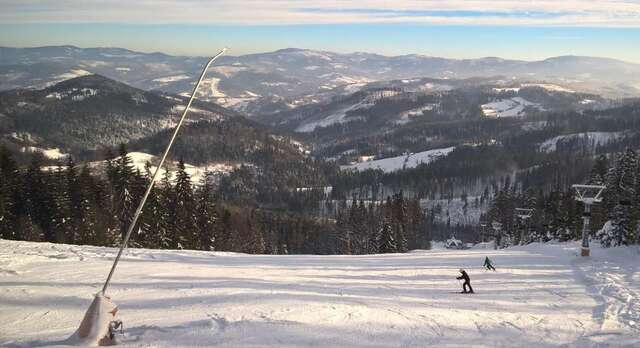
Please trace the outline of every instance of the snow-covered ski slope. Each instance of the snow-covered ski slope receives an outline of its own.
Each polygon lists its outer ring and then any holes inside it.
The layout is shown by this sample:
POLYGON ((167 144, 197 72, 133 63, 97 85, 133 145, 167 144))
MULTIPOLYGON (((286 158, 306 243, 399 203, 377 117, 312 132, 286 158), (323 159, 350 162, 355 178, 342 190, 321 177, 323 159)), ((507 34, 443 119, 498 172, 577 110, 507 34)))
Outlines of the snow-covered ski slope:
POLYGON ((453 151, 456 147, 447 147, 449 148, 436 149, 400 156, 385 158, 377 160, 368 161, 350 165, 341 166, 341 169, 346 170, 364 171, 370 169, 379 169, 387 173, 410 168, 414 168, 421 164, 428 164, 436 160, 446 156, 453 151))
MULTIPOLYGON (((570 243, 526 246, 499 250, 433 250, 399 254, 360 256, 255 256, 238 254, 131 249, 127 251, 115 275, 109 294, 120 309, 118 316, 124 321, 125 332, 120 344, 131 347, 176 347, 199 346, 241 347, 551 347, 640 347, 640 255, 637 248, 593 249, 591 258, 583 259, 576 256, 578 244, 570 243), (471 276, 476 295, 459 295, 460 285, 455 279, 459 268, 465 268, 471 276), (498 272, 485 272, 480 267, 486 255, 493 259, 498 272)), ((92 299, 92 293, 98 292, 115 253, 115 249, 0 240, 0 345, 12 347, 64 345, 64 338, 73 333, 92 299)))

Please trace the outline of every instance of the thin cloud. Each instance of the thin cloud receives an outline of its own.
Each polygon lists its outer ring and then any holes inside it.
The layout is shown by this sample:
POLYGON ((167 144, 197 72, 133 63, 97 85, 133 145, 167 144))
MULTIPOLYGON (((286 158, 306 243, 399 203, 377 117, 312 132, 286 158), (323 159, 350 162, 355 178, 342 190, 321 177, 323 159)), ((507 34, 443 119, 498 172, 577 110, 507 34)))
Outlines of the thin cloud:
POLYGON ((463 1, 441 0, 402 0, 394 1, 372 0, 220 0, 216 1, 194 0, 117 0, 105 1, 67 0, 51 1, 29 0, 0 0, 0 23, 90 23, 94 22, 160 24, 273 25, 316 24, 399 23, 473 25, 626 27, 640 27, 640 1, 605 0, 531 1, 509 0, 469 0, 463 1))

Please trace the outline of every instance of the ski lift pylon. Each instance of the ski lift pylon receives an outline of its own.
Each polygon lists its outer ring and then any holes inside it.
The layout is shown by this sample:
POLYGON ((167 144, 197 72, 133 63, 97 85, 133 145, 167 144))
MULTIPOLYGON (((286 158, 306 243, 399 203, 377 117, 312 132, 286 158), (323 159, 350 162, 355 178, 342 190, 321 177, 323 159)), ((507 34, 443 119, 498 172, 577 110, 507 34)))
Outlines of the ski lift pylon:
POLYGON ((576 192, 575 199, 578 201, 580 201, 586 204, 591 204, 598 203, 602 202, 602 193, 606 187, 602 185, 592 185, 576 184, 572 186, 576 192))
POLYGON ((606 187, 602 185, 592 185, 576 184, 572 186, 576 192, 575 199, 584 203, 582 238, 581 256, 586 257, 590 255, 589 242, 589 236, 590 232, 589 227, 591 215, 591 207, 593 204, 602 202, 602 194, 606 187))

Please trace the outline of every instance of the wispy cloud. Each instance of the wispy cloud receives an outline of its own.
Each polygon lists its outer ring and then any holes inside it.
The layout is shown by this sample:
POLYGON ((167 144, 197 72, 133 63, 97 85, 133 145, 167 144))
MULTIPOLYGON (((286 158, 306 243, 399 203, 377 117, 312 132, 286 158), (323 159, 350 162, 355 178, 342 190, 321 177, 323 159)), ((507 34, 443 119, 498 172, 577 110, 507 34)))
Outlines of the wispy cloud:
POLYGON ((395 1, 375 0, 227 0, 208 1, 204 0, 94 0, 64 0, 52 1, 30 0, 0 0, 0 23, 38 23, 61 22, 65 23, 92 22, 180 24, 223 24, 246 25, 390 23, 475 25, 562 26, 605 27, 640 27, 640 1, 606 0, 528 1, 516 0, 399 0, 395 1))

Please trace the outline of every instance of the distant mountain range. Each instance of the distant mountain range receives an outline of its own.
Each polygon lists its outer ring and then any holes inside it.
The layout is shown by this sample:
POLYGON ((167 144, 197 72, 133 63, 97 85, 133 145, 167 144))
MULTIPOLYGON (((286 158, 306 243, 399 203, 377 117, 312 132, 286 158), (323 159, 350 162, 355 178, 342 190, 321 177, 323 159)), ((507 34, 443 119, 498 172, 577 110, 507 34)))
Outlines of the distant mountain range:
MULTIPOLYGON (((273 193, 332 186, 338 194, 351 197, 354 192, 369 192, 382 183, 387 193, 405 188, 435 197, 483 194, 506 176, 526 175, 541 185, 554 186, 560 172, 567 183, 579 181, 594 154, 611 153, 639 144, 638 116, 640 99, 611 99, 611 91, 625 91, 617 96, 637 94, 638 65, 600 58, 564 57, 537 62, 508 61, 499 59, 455 60, 417 56, 387 57, 365 53, 343 54, 294 49, 268 53, 224 58, 213 67, 172 152, 172 160, 183 158, 200 177, 207 167, 227 176, 228 197, 257 197, 269 203, 273 193), (587 159, 582 168, 575 165, 576 153, 587 159), (383 172, 351 172, 380 166, 383 172), (568 165, 560 171, 547 169, 568 165)), ((32 151, 42 153, 51 165, 68 153, 81 163, 104 159, 104 151, 125 142, 135 155, 139 167, 162 152, 205 58, 146 54, 120 49, 83 49, 66 46, 26 49, 2 48, 0 57, 0 140, 21 156, 20 163, 26 164, 32 151)))
MULTIPOLYGON (((509 60, 491 57, 475 59, 450 59, 417 55, 389 56, 367 53, 342 54, 329 52, 290 48, 272 52, 239 56, 223 56, 208 73, 201 97, 228 107, 253 113, 261 112, 265 101, 287 103, 287 99, 307 94, 318 94, 334 91, 339 93, 346 89, 351 93, 369 82, 417 78, 458 79, 476 77, 492 77, 507 81, 555 83, 574 90, 612 97, 640 96, 640 65, 606 58, 571 56, 556 57, 538 61, 509 60)), ((189 92, 205 58, 172 56, 160 53, 142 53, 119 48, 81 48, 70 46, 53 46, 49 47, 25 48, 0 47, 0 90, 19 88, 42 88, 73 77, 96 73, 144 90, 155 90, 176 94, 184 94, 189 92)))

